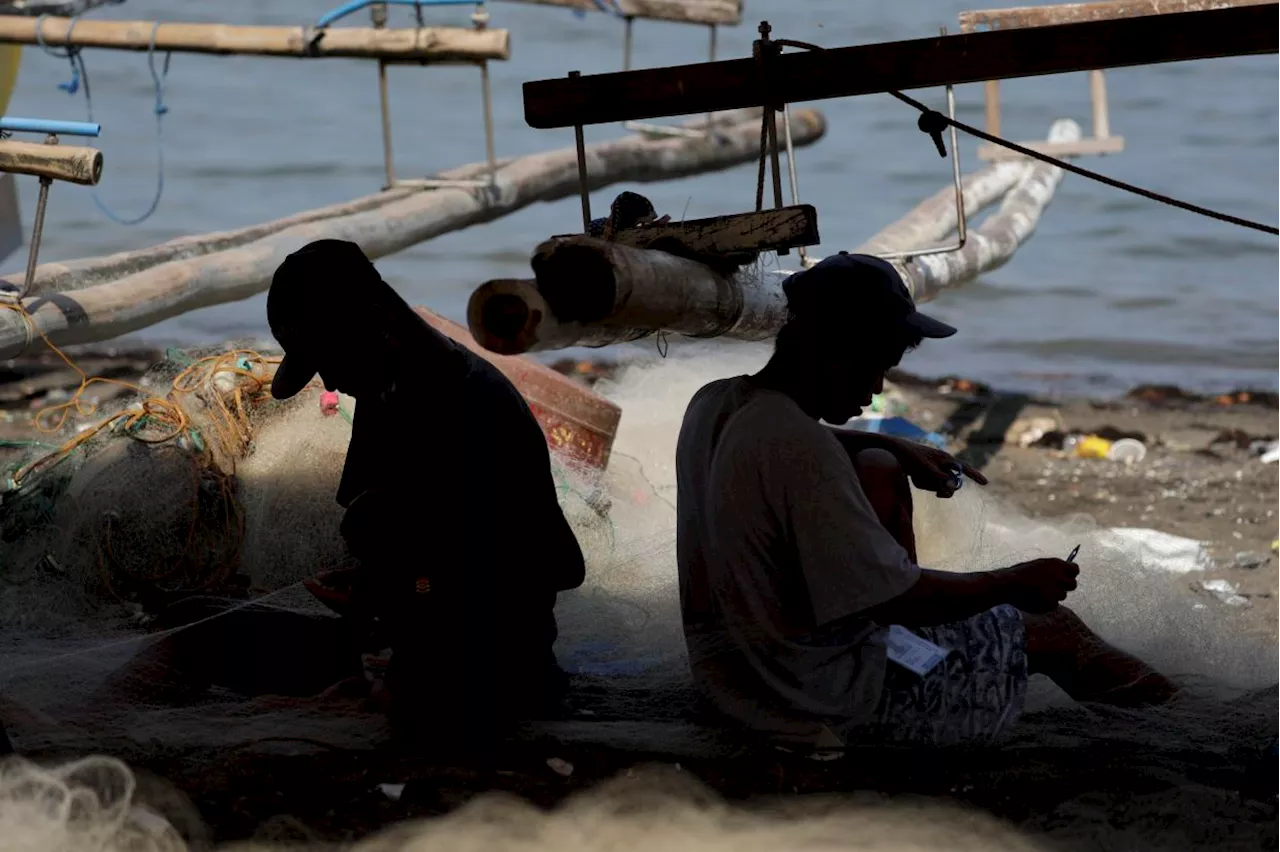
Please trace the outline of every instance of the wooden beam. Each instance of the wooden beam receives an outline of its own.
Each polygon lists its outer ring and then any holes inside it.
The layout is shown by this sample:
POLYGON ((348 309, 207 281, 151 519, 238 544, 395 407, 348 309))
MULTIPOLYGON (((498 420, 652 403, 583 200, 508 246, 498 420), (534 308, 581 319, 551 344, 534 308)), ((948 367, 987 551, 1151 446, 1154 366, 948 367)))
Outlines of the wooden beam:
MULTIPOLYGON (((1050 27, 993 31, 785 54, 770 62, 770 86, 775 105, 900 90, 1106 68, 1277 52, 1280 23, 1276 2, 1267 4, 1116 20, 1087 21, 1050 27)), ((555 128, 704 113, 766 104, 754 59, 741 59, 524 83, 525 121, 534 128, 555 128)))
POLYGON ((90 147, 56 145, 8 140, 0 140, 0 172, 30 175, 49 178, 81 185, 94 186, 100 181, 103 165, 103 156, 101 152, 90 147))
MULTIPOLYGON (((638 227, 613 232, 612 241, 634 248, 648 248, 658 243, 673 240, 689 251, 709 255, 726 255, 772 251, 816 245, 820 242, 816 209, 810 204, 752 212, 638 227)), ((559 235, 557 239, 576 235, 559 235)))
MULTIPOLYGON (((617 0, 607 5, 615 6, 620 14, 626 17, 684 23, 712 25, 737 25, 741 23, 743 0, 617 0)), ((565 7, 583 11, 608 11, 594 0, 507 0, 527 4, 565 7)))
POLYGON ((1277 0, 1108 0, 1108 2, 1074 3, 966 11, 959 14, 960 32, 972 32, 984 29, 1012 29, 1048 26, 1088 21, 1109 20, 1184 12, 1202 11, 1244 6, 1274 5, 1277 0))
POLYGON ((510 54, 509 34, 506 30, 432 27, 387 29, 361 28, 337 28, 318 30, 308 27, 275 27, 177 22, 123 21, 37 17, 0 16, 0 43, 78 47, 146 51, 153 49, 162 52, 251 55, 308 58, 331 57, 426 61, 440 63, 472 63, 487 60, 507 60, 510 54))

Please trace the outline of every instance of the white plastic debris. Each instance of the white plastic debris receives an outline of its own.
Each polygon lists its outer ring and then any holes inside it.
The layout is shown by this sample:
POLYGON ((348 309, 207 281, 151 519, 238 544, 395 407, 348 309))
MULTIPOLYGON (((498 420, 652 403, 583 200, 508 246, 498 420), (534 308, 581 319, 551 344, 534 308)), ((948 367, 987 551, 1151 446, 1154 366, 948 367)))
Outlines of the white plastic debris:
POLYGON ((573 774, 574 768, 572 764, 557 757, 553 757, 546 760, 548 767, 558 774, 564 777, 568 777, 573 774))
POLYGON ((384 783, 377 785, 377 789, 390 800, 394 802, 400 801, 406 786, 404 783, 384 783))
POLYGON ((1225 604, 1233 606, 1247 606, 1249 603, 1248 599, 1238 594, 1239 586, 1223 579, 1216 579, 1208 581, 1202 581, 1200 584, 1203 589, 1209 592, 1225 604))
POLYGON ((1100 535, 1100 542, 1105 546, 1114 547, 1134 557, 1145 569, 1180 574, 1207 570, 1213 565, 1203 542, 1146 528, 1113 528, 1100 535))

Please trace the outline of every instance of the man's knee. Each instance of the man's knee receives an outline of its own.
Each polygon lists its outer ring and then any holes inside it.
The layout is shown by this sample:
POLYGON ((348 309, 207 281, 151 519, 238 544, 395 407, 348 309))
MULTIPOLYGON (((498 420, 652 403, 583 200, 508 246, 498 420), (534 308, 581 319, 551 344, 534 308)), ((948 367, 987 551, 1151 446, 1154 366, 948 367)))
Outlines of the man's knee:
POLYGON ((1082 646, 1096 640, 1096 636, 1076 613, 1067 606, 1059 605, 1049 612, 1040 614, 1022 613, 1026 632, 1027 652, 1033 659, 1033 669, 1037 660, 1047 665, 1059 661, 1075 659, 1082 646))

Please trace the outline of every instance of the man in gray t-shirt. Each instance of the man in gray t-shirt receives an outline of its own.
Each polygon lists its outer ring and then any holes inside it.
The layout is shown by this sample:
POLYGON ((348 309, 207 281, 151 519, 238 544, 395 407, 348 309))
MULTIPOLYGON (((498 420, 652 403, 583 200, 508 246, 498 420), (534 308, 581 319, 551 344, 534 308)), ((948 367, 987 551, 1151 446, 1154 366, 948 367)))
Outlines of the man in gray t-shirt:
POLYGON ((934 449, 885 436, 831 428, 846 423, 883 388, 884 373, 924 339, 949 337, 956 330, 917 311, 895 268, 878 258, 841 253, 790 277, 784 286, 791 316, 777 338, 775 355, 761 373, 712 382, 695 395, 686 412, 677 447, 677 549, 684 628, 695 681, 720 711, 752 729, 807 738, 834 734, 844 739, 943 742, 989 739, 1009 725, 1021 711, 1028 671, 1049 674, 1076 699, 1129 704, 1167 700, 1173 685, 1141 662, 1103 642, 1060 603, 1076 585, 1077 566, 1058 559, 1043 559, 990 572, 955 574, 923 569, 916 563, 910 483, 945 498, 959 488, 958 473, 985 484, 981 474, 934 449), (936 650, 935 663, 925 667, 886 649, 888 639, 900 646, 905 641, 936 650))

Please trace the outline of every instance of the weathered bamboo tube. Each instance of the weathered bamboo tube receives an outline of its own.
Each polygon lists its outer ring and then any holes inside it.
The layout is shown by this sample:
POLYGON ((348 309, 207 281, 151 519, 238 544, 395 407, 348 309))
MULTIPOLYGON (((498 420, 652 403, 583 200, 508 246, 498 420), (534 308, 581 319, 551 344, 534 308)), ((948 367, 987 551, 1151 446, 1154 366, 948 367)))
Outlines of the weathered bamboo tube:
POLYGON ((959 14, 961 32, 974 32, 981 28, 1004 29, 1051 26, 1091 21, 1116 19, 1267 4, 1276 0, 1107 0, 1100 2, 1069 3, 964 11, 959 14))
MULTIPOLYGON (((860 246, 857 251, 862 253, 879 254, 893 253, 938 242, 957 230, 958 224, 954 187, 947 187, 919 204, 903 217, 879 232, 860 246)), ((966 219, 970 219, 982 210, 1001 200, 1018 180, 1025 175, 1028 166, 1025 160, 1003 160, 964 177, 961 182, 966 219)))
POLYGON ((36 176, 83 185, 92 186, 99 182, 103 166, 103 154, 94 148, 78 146, 66 146, 10 140, 0 140, 0 172, 4 172, 36 176))
POLYGON ((730 336, 739 339, 763 339, 771 336, 786 318, 785 301, 779 288, 762 282, 758 266, 746 267, 735 275, 722 275, 697 262, 658 251, 640 249, 583 236, 552 239, 538 248, 533 263, 537 281, 506 279, 488 282, 474 292, 468 303, 468 324, 478 343, 500 355, 577 346, 597 346, 634 340, 661 329, 691 337, 730 336))
MULTIPOLYGON (((773 337, 787 320, 782 275, 763 274, 750 267, 731 277, 721 276, 703 265, 656 251, 636 249, 581 236, 553 240, 540 246, 533 260, 537 281, 511 279, 487 282, 474 292, 468 304, 468 321, 474 336, 485 347, 504 354, 582 346, 600 346, 630 341, 661 331, 699 337, 722 336, 745 341, 773 337)), ((958 251, 894 262, 917 302, 928 302, 944 289, 957 286, 1004 264, 1031 234, 1063 175, 1059 168, 1036 161, 1019 163, 1019 179, 1010 187, 999 210, 976 229, 970 229, 968 243, 958 251)), ((1049 141, 1072 141, 1080 137, 1080 127, 1072 120, 1059 120, 1050 132, 1049 141)), ((895 249, 930 248, 920 244, 895 249)))
MULTIPOLYGON (((736 25, 741 23, 743 0, 617 0, 616 5, 618 12, 625 17, 711 25, 736 25)), ((560 6, 582 11, 597 11, 605 8, 595 0, 507 0, 527 4, 560 6)))
MULTIPOLYGON (((1062 169, 1040 162, 1023 160, 1026 172, 1005 197, 1000 207, 976 230, 971 230, 965 246, 958 251, 912 258, 899 268, 916 302, 932 301, 942 290, 954 288, 1007 263, 1020 245, 1032 235, 1043 212, 1052 199, 1063 176, 1062 169)), ((1081 139, 1081 129, 1075 121, 1061 118, 1053 124, 1048 137, 1049 142, 1073 142, 1081 139)))
MULTIPOLYGON (((262 236, 243 242, 232 232, 210 237, 232 246, 220 251, 198 243, 182 243, 183 259, 156 263, 165 254, 152 248, 138 253, 142 265, 120 278, 77 290, 74 279, 62 278, 63 291, 34 296, 23 302, 29 318, 0 309, 0 360, 16 356, 43 332, 59 346, 108 340, 195 309, 246 298, 267 289, 276 268, 290 252, 313 240, 325 238, 353 240, 372 258, 379 258, 448 232, 495 219, 532 204, 570 196, 578 192, 576 156, 572 148, 511 159, 497 171, 495 187, 445 188, 423 191, 397 190, 345 205, 340 215, 315 219, 311 213, 250 229, 262 236)), ((587 147, 591 189, 599 189, 620 181, 659 181, 713 171, 752 161, 758 154, 760 111, 752 110, 719 114, 706 138, 652 138, 636 135, 587 147)), ((797 145, 811 144, 825 133, 825 121, 818 110, 801 110, 792 116, 797 145)), ((445 177, 478 174, 487 166, 474 164, 447 172, 445 177)), ((114 269, 129 269, 128 252, 102 261, 114 269)), ((47 263, 54 271, 36 275, 37 283, 57 277, 67 266, 47 263)), ((21 278, 0 278, 0 289, 21 290, 21 278)), ((93 262, 81 261, 75 275, 93 275, 93 262)))
POLYGON ((122 50, 270 56, 309 58, 332 57, 419 61, 472 63, 487 60, 507 60, 511 54, 507 30, 433 27, 388 29, 350 28, 273 27, 181 22, 123 21, 37 17, 0 16, 0 43, 110 49, 122 50))

